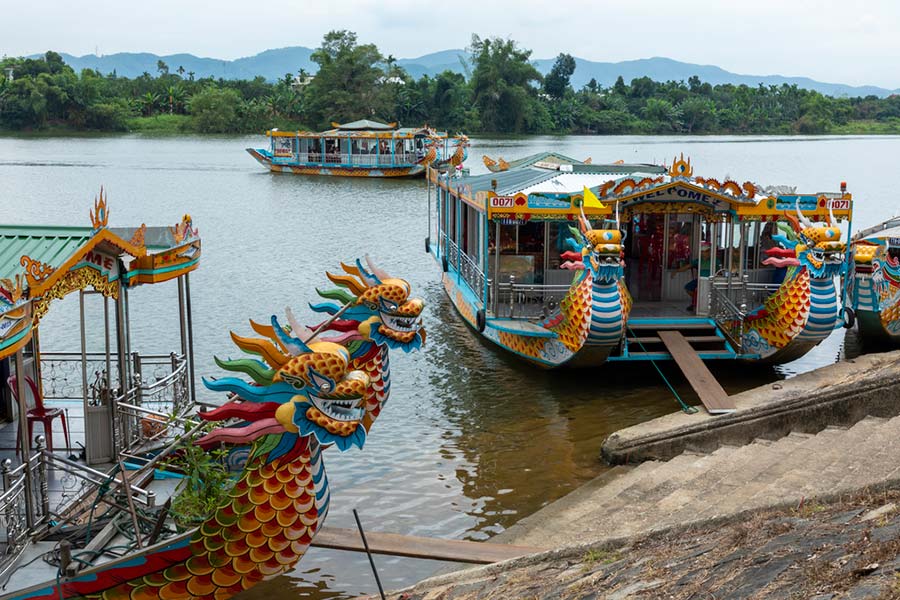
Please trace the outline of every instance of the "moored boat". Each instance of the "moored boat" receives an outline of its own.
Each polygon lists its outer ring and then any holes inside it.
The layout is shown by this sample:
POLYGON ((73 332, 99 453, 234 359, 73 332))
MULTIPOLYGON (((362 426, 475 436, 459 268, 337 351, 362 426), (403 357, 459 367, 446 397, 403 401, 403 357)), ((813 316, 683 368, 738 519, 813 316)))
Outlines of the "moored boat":
POLYGON ((900 345, 900 218, 895 217, 872 227, 859 231, 853 238, 851 246, 852 261, 848 271, 849 306, 855 319, 861 341, 865 345, 900 345))
MULTIPOLYGON (((390 391, 389 349, 411 351, 421 346, 425 336, 420 317, 424 304, 411 296, 410 283, 388 275, 368 261, 342 266, 343 274, 327 276, 339 289, 322 290, 315 312, 331 315, 311 328, 300 325, 289 310, 284 326, 275 315, 265 323, 250 322, 251 337, 230 333, 236 346, 253 357, 215 361, 229 375, 203 382, 208 389, 227 394, 219 406, 196 415, 189 274, 199 265, 200 235, 188 215, 173 227, 112 228, 107 225, 108 212, 102 195, 91 214, 92 227, 0 226, 0 269, 0 365, 12 364, 15 380, 10 380, 18 411, 18 428, 22 461, 13 453, 0 464, 0 524, 4 531, 0 575, 5 599, 53 600, 75 598, 131 599, 135 598, 224 600, 294 567, 321 529, 331 501, 322 452, 332 447, 340 451, 361 448, 390 391), (160 357, 132 353, 129 299, 136 285, 177 280, 182 352, 160 357), (60 386, 72 386, 69 397, 83 402, 83 428, 87 466, 38 439, 36 449, 31 448, 31 419, 70 412, 40 401, 57 399, 60 386), (79 294, 82 352, 60 356, 40 347, 38 328, 51 303, 73 292, 79 294), (240 472, 233 481, 211 450, 222 447, 236 449, 240 472), (85 322, 84 302, 90 288, 104 299, 101 323, 85 322), (105 339, 106 353, 93 355, 85 350, 92 335, 105 339), (178 496, 204 486, 217 492, 215 498, 191 496, 186 504, 178 496), (182 480, 171 472, 179 460, 184 471, 182 480), (65 477, 65 490, 53 489, 65 477)), ((63 420, 67 449, 73 449, 63 420)))
POLYGON ((410 177, 424 174, 427 165, 440 169, 461 165, 467 156, 468 138, 464 135, 453 137, 425 126, 418 128, 400 128, 397 123, 386 124, 368 120, 360 120, 343 124, 333 123, 333 129, 321 132, 269 130, 265 133, 270 139, 269 149, 248 148, 247 152, 271 171, 307 175, 370 177, 410 177))
POLYGON ((840 223, 849 222, 853 199, 843 186, 836 192, 801 194, 785 186, 764 187, 754 184, 694 176, 690 159, 676 158, 670 167, 646 164, 592 164, 553 153, 513 161, 517 166, 483 175, 456 178, 430 170, 428 248, 442 269, 444 289, 466 322, 498 346, 542 367, 593 366, 604 362, 671 359, 660 331, 678 331, 702 359, 733 359, 780 364, 802 356, 842 324, 834 279, 841 271, 846 251, 840 223))

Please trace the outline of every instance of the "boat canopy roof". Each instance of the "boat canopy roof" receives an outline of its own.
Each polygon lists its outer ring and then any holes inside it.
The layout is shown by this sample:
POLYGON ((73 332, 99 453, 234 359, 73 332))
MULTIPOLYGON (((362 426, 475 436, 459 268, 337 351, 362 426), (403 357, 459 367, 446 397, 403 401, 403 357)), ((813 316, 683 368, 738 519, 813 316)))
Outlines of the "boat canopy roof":
POLYGON ((333 128, 322 132, 302 131, 281 131, 274 129, 267 131, 266 135, 270 137, 289 137, 312 138, 332 137, 341 138, 362 138, 399 139, 419 137, 448 138, 447 132, 437 131, 425 125, 418 127, 399 127, 398 123, 394 122, 387 124, 365 119, 342 124, 332 123, 333 128))
POLYGON ((800 210, 813 221, 828 220, 830 211, 837 218, 851 218, 852 198, 842 183, 841 191, 798 194, 795 189, 785 186, 764 187, 751 182, 738 183, 734 181, 695 176, 689 159, 675 158, 671 166, 644 164, 590 164, 585 161, 558 162, 567 157, 554 153, 541 153, 510 163, 510 169, 457 179, 430 169, 429 179, 493 219, 544 220, 572 219, 581 210, 595 218, 610 217, 617 210, 625 216, 642 213, 701 213, 708 216, 731 214, 738 220, 776 221, 786 219, 785 213, 800 210))
POLYGON ((117 297, 120 285, 130 286, 165 281, 195 270, 199 263, 201 239, 188 214, 174 227, 140 227, 108 228, 108 212, 102 192, 91 213, 92 226, 0 225, 0 358, 8 357, 28 341, 32 329, 47 311, 50 301, 90 286, 106 297, 117 297))
POLYGON ((874 241, 876 240, 892 238, 900 238, 900 217, 895 217, 877 225, 861 230, 853 237, 853 241, 870 240, 874 241))

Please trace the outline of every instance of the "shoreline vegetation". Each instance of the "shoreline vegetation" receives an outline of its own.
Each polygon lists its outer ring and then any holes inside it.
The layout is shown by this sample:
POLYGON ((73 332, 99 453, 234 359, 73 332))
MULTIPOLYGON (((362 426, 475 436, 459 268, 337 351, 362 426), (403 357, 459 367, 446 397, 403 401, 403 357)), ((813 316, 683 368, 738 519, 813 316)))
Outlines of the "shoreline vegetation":
POLYGON ((68 134, 85 132, 200 133, 258 134, 268 129, 294 130, 325 129, 332 123, 367 118, 413 126, 425 123, 442 130, 475 134, 721 135, 847 135, 900 134, 900 96, 835 98, 787 84, 781 86, 711 85, 694 76, 685 81, 656 82, 645 76, 626 83, 621 77, 609 88, 592 81, 577 91, 569 83, 576 66, 573 56, 560 53, 551 71, 543 77, 530 62, 531 52, 510 39, 473 37, 469 49, 473 57, 464 75, 450 71, 416 80, 373 44, 360 44, 352 31, 331 31, 310 58, 320 67, 314 76, 302 70, 270 83, 260 76, 250 80, 198 79, 178 65, 173 68, 159 60, 156 75, 147 73, 132 79, 86 69, 77 74, 52 50, 39 59, 0 58, 0 133, 68 134))

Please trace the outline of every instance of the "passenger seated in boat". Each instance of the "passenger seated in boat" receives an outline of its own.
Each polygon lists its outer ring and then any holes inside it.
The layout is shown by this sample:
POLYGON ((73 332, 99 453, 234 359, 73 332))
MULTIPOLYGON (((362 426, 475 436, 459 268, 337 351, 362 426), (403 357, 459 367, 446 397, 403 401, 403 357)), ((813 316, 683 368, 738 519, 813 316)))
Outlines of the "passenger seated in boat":
POLYGON ((685 284, 684 288, 691 299, 691 304, 685 309, 689 311, 695 311, 697 303, 697 293, 698 281, 700 276, 709 277, 711 265, 710 257, 711 253, 711 243, 704 240, 701 244, 701 254, 700 259, 694 259, 689 263, 683 265, 679 268, 672 271, 670 277, 674 278, 676 274, 691 269, 692 273, 692 280, 685 284))
MULTIPOLYGON (((774 223, 771 222, 766 224, 761 234, 758 247, 759 248, 760 266, 767 266, 764 261, 768 258, 766 251, 772 248, 778 247, 778 243, 773 239, 773 235, 775 227, 774 223)), ((778 284, 782 283, 786 275, 786 267, 777 267, 773 269, 771 282, 778 284)))

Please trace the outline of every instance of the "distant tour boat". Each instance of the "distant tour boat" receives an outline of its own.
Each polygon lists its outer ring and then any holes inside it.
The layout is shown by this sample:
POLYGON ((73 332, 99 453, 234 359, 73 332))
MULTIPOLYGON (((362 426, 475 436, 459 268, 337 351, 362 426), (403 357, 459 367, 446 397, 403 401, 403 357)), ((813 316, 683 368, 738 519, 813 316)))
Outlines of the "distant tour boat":
POLYGON ((343 124, 333 123, 333 129, 321 132, 292 132, 273 129, 265 133, 270 139, 269 149, 247 148, 248 153, 272 171, 308 175, 379 177, 405 177, 423 175, 427 166, 441 170, 461 165, 467 156, 468 138, 463 135, 451 138, 446 132, 436 131, 426 126, 418 128, 400 128, 396 122, 386 124, 364 119, 343 124))

